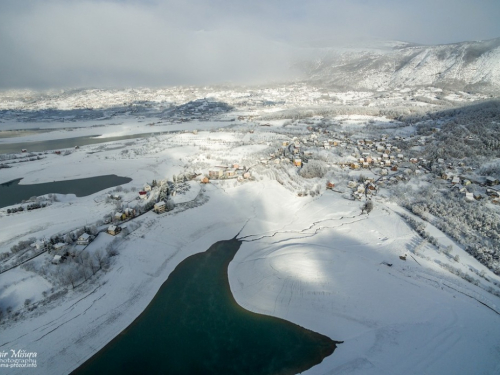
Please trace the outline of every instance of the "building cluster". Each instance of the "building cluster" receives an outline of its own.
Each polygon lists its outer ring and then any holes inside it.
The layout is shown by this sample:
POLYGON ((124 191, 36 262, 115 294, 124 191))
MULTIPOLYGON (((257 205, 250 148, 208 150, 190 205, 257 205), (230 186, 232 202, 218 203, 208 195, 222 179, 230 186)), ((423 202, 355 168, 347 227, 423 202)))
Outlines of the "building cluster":
POLYGON ((216 166, 210 169, 207 174, 200 176, 200 183, 208 183, 213 180, 235 179, 241 182, 252 178, 251 173, 247 168, 236 163, 223 166, 216 166))
MULTIPOLYGON (((59 264, 64 261, 67 257, 72 256, 76 256, 76 248, 67 243, 63 242, 58 242, 54 244, 43 240, 41 240, 34 243, 34 247, 38 250, 46 250, 50 253, 54 255, 51 261, 52 264, 59 264)), ((84 233, 79 236, 75 242, 76 245, 86 246, 90 244, 96 237, 87 233, 84 233)))
POLYGON ((493 177, 487 177, 483 179, 474 179, 464 173, 468 171, 468 169, 462 165, 456 168, 451 165, 448 165, 447 170, 441 174, 441 178, 446 181, 451 185, 451 188, 463 194, 464 200, 471 201, 480 200, 488 197, 491 203, 496 204, 500 204, 500 189, 498 189, 496 185, 500 185, 500 181, 493 177))

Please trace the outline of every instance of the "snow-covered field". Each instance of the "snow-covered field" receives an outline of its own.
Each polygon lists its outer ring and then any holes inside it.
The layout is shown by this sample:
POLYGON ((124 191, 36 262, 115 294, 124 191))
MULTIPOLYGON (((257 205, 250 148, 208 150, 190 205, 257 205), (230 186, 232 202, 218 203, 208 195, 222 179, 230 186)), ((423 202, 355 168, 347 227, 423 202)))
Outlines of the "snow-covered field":
MULTIPOLYGON (((202 186, 198 182, 189 182, 190 189, 172 199, 183 208, 159 215, 149 212, 134 220, 130 235, 118 235, 115 240, 104 232, 84 250, 92 254, 109 246, 112 241, 117 245, 118 254, 110 258, 109 268, 101 270, 75 289, 69 285, 63 288, 21 266, 0 274, 0 308, 12 307, 13 314, 0 323, 0 351, 24 350, 37 353, 37 373, 70 373, 127 327, 145 308, 168 276, 181 261, 195 253, 205 251, 216 241, 239 237, 244 242, 227 270, 235 300, 249 310, 283 318, 343 342, 329 358, 306 372, 308 374, 500 374, 500 299, 486 290, 500 279, 431 224, 427 228, 443 247, 452 246, 454 255, 459 255, 459 262, 437 250, 437 247, 424 243, 418 253, 414 250, 423 240, 398 214, 406 210, 390 202, 382 194, 373 199, 375 208, 369 214, 361 213, 361 202, 345 199, 345 194, 321 189, 320 194, 299 197, 271 173, 253 166, 268 152, 270 143, 284 138, 279 132, 285 123, 283 120, 260 121, 250 133, 245 118, 231 123, 219 120, 149 126, 134 119, 122 124, 93 128, 94 120, 77 124, 75 129, 0 139, 0 143, 41 140, 102 133, 107 136, 168 130, 199 130, 195 133, 164 134, 143 139, 84 146, 66 156, 47 154, 43 160, 12 164, 13 167, 0 170, 0 183, 23 177, 23 185, 117 173, 134 180, 124 186, 122 201, 135 202, 136 192, 153 179, 171 179, 181 173, 202 172, 224 163, 249 163, 254 180, 237 182, 237 180, 214 181, 202 186), (473 276, 479 280, 476 286, 447 271, 446 265, 477 272, 473 276), (234 123, 241 128, 211 132, 234 123), (189 207, 189 203, 201 196, 209 199, 189 207), (36 308, 29 309, 23 306, 26 299, 36 308), (483 270, 484 279, 474 276, 483 270)), ((69 194, 43 209, 7 215, 4 210, 0 211, 0 252, 7 252, 15 242, 34 236, 36 239, 66 232, 93 222, 115 210, 106 197, 113 188, 80 198, 69 194)), ((369 116, 336 117, 344 126, 360 127, 373 118, 373 123, 387 123, 386 117, 369 116)), ((27 369, 2 369, 2 373, 26 373, 27 369)), ((11 129, 24 129, 23 123, 3 124, 11 129)), ((323 180, 312 181, 324 186, 323 180)))
POLYGON ((264 181, 221 190, 209 185, 206 190, 211 199, 203 206, 174 215, 157 216, 152 213, 143 218, 144 224, 120 243, 120 252, 109 271, 80 290, 70 291, 61 299, 41 308, 25 320, 2 327, 2 350, 14 348, 37 352, 38 372, 66 373, 84 361, 120 332, 143 310, 176 265, 191 254, 205 250, 217 240, 232 238, 243 228, 240 237, 245 242, 228 269, 231 287, 237 301, 249 310, 280 317, 344 342, 334 354, 306 373, 394 374, 493 373, 500 371, 498 360, 499 315, 483 305, 478 300, 500 311, 500 300, 440 268, 434 261, 438 254, 427 253, 431 259, 399 259, 416 235, 399 217, 381 203, 368 215, 360 215, 358 204, 343 199, 333 192, 316 199, 298 199, 275 182, 264 181))

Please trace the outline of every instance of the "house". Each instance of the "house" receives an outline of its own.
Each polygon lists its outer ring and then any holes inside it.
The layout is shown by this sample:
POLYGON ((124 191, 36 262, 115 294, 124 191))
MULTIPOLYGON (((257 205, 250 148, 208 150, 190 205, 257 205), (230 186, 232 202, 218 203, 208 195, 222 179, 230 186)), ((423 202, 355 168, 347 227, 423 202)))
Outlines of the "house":
POLYGON ((22 153, 26 153, 27 151, 27 149, 22 149, 21 151, 22 153))
POLYGON ((205 184, 209 183, 209 178, 205 176, 203 176, 200 180, 201 183, 205 184))
POLYGON ((139 191, 138 194, 139 194, 139 198, 142 199, 146 199, 148 196, 147 192, 145 191, 139 191))
POLYGON ((46 249, 47 245, 47 243, 43 240, 38 240, 40 241, 36 241, 32 246, 33 246, 38 250, 42 250, 46 249))
POLYGON ((331 190, 332 189, 336 186, 335 185, 333 182, 328 181, 326 184, 326 188, 331 190))
POLYGON ((114 219, 117 220, 125 220, 126 218, 126 214, 122 212, 117 212, 116 214, 115 212, 114 219))
POLYGON ((357 185, 358 184, 354 181, 349 181, 347 185, 349 188, 355 188, 357 185))
POLYGON ((163 213, 166 211, 166 202, 162 201, 155 203, 153 211, 158 214, 163 213))
POLYGON ((301 167, 302 165, 302 160, 300 159, 294 159, 294 165, 298 167, 301 167))
POLYGON ((252 176, 251 175, 250 172, 246 172, 243 174, 243 178, 248 179, 252 176))
POLYGON ((460 182, 460 178, 458 176, 454 176, 451 182, 453 185, 461 183, 460 182))
POLYGON ((498 179, 491 177, 487 176, 489 177, 486 177, 486 185, 490 186, 499 185, 500 183, 500 181, 498 179))
POLYGON ((112 225, 108 227, 107 232, 109 234, 114 236, 121 232, 121 227, 113 225, 112 225))
POLYGON ((412 163, 417 163, 418 161, 418 159, 416 158, 411 158, 408 160, 412 163))
POLYGON ((492 197, 500 197, 500 193, 498 191, 490 189, 486 189, 486 194, 492 197))
POLYGON ((88 245, 94 238, 94 236, 92 236, 86 233, 84 233, 80 236, 79 236, 76 242, 79 245, 88 245))
POLYGON ((147 192, 151 191, 151 186, 149 184, 145 184, 143 190, 143 191, 147 192))
POLYGON ((130 208, 126 208, 124 211, 125 215, 128 217, 134 217, 136 213, 134 209, 130 208))
POLYGON ((232 178, 236 176, 236 170, 234 168, 230 168, 225 171, 225 177, 228 178, 232 178))
POLYGON ((208 175, 209 173, 209 179, 219 179, 223 177, 223 171, 221 170, 209 170, 208 175))
POLYGON ((350 163, 350 168, 353 169, 359 169, 360 167, 361 166, 357 163, 350 163))
POLYGON ((394 164, 391 168, 391 171, 395 172, 398 171, 398 167, 395 165, 394 164))
POLYGON ((54 251, 57 252, 61 252, 66 248, 67 244, 66 243, 62 243, 60 242, 53 245, 53 247, 54 251))
POLYGON ((465 195, 465 199, 469 201, 473 201, 475 200, 474 197, 473 193, 471 193, 467 192, 465 195))
POLYGON ((60 255, 55 255, 51 262, 53 264, 60 264, 62 261, 62 256, 60 255))

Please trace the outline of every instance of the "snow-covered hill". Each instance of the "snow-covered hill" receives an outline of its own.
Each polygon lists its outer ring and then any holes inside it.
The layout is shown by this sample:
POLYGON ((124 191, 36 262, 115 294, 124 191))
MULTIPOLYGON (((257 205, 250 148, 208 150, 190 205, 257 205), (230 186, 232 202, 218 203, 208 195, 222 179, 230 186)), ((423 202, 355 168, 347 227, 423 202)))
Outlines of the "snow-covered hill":
POLYGON ((431 46, 418 46, 402 43, 371 44, 371 48, 361 47, 323 48, 320 57, 314 61, 304 62, 300 65, 305 71, 310 81, 329 85, 359 89, 380 89, 422 86, 433 86, 457 90, 484 91, 497 92, 500 87, 500 38, 490 40, 431 46))

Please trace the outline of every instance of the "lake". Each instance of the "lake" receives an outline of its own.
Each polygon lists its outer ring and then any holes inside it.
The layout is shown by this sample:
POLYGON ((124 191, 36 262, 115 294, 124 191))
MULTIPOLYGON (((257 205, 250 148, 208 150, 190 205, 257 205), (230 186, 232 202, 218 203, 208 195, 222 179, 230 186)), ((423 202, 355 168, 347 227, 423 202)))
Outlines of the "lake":
MULTIPOLYGON (((121 136, 102 138, 97 138, 99 135, 77 137, 42 141, 14 143, 0 143, 0 154, 21 153, 21 149, 26 149, 28 153, 35 152, 42 152, 52 150, 58 150, 83 146, 87 145, 96 144, 122 140, 142 138, 148 137, 154 135, 159 135, 159 133, 144 133, 140 134, 134 134, 121 136)), ((163 135, 169 132, 162 132, 163 135)))
POLYGON ((101 176, 79 179, 67 180, 36 184, 24 185, 18 183, 23 179, 21 178, 6 183, 0 184, 0 208, 16 204, 28 199, 34 196, 38 196, 52 193, 67 194, 74 194, 78 197, 90 195, 102 190, 127 183, 133 180, 131 178, 112 175, 101 176))
POLYGON ((339 343, 327 337, 281 319, 248 311, 237 304, 231 292, 227 272, 227 267, 241 245, 241 241, 234 239, 215 243, 205 252, 193 255, 180 263, 170 275, 146 309, 130 326, 81 366, 72 374, 202 374, 206 375, 243 374, 275 375, 295 374, 306 370, 319 363, 326 357, 332 354, 339 343))

